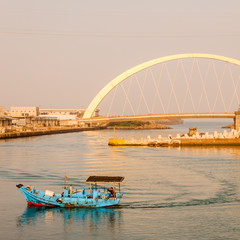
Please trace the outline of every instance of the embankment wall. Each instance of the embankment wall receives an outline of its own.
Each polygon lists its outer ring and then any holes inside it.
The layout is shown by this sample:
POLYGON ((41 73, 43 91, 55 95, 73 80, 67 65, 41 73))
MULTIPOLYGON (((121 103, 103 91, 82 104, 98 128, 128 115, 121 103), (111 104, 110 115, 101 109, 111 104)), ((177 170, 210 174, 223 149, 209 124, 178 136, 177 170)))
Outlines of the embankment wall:
POLYGON ((112 146, 240 146, 240 138, 225 138, 219 139, 221 138, 209 139, 202 139, 186 138, 160 139, 150 139, 146 138, 138 139, 131 138, 133 139, 116 139, 110 138, 108 144, 112 146))
POLYGON ((33 131, 29 132, 25 131, 23 132, 19 132, 1 133, 0 135, 0 139, 7 139, 12 138, 27 137, 38 136, 45 135, 58 134, 69 133, 76 132, 87 131, 98 130, 101 128, 66 128, 62 129, 53 129, 49 130, 33 131))

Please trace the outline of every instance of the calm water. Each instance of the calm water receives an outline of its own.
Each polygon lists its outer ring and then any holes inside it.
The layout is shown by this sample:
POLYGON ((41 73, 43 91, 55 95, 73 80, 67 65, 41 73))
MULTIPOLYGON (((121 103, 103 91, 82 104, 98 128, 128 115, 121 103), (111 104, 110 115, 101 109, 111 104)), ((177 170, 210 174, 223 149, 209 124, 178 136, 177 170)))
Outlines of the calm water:
MULTIPOLYGON (((112 130, 97 131, 46 136, 0 141, 0 190, 1 194, 0 203, 0 239, 7 239, 240 239, 240 148, 164 148, 128 147, 114 148, 107 145, 108 138, 112 136, 112 130), (38 188, 62 192, 65 171, 73 186, 82 186, 85 179, 90 175, 122 175, 126 177, 121 187, 125 194, 119 207, 104 209, 55 209, 27 208, 25 199, 15 185, 19 183, 27 185, 34 185, 38 188)), ((170 130, 116 131, 116 137, 140 137, 164 135, 187 132, 187 128, 198 126, 200 132, 218 130, 223 131, 219 128, 229 122, 206 122, 188 121, 184 125, 176 126, 170 130)))

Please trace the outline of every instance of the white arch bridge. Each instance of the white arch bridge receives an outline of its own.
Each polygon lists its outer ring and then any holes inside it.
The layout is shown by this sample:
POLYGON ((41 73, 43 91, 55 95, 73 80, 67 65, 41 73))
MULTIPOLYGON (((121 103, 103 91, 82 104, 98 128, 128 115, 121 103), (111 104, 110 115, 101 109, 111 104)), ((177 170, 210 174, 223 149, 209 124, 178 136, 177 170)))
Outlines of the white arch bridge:
POLYGON ((119 75, 107 84, 93 99, 87 108, 82 119, 83 122, 104 122, 121 121, 144 120, 187 118, 233 118, 235 123, 235 128, 239 129, 240 125, 239 121, 240 109, 236 112, 240 99, 239 95, 240 89, 240 60, 217 55, 201 53, 190 53, 188 54, 182 54, 167 56, 148 61, 131 68, 119 75), (131 103, 129 95, 135 95, 130 93, 131 83, 127 90, 122 87, 123 95, 125 95, 124 106, 128 103, 132 111, 130 115, 125 113, 101 117, 93 117, 94 113, 102 101, 118 87, 122 85, 127 79, 130 84, 134 79, 135 83, 134 91, 138 88, 140 93, 136 95, 141 103, 148 110, 144 113, 135 112, 136 107, 139 109, 140 103, 135 106, 131 103), (152 85, 156 93, 154 94, 149 91, 152 96, 154 95, 154 103, 148 104, 146 95, 144 95, 144 89, 148 87, 149 78, 151 78, 153 83, 152 85), (141 86, 136 75, 141 73, 145 71, 141 86), (191 65, 184 69, 183 60, 192 60, 191 65), (206 70, 200 70, 201 60, 208 60, 208 64, 203 64, 206 70), (157 74, 152 70, 156 65, 163 65, 157 74), (173 66, 167 67, 168 62, 178 62, 173 66), (157 112, 149 107, 154 105, 157 105, 157 112), (234 73, 228 65, 234 66, 236 70, 234 73), (216 67, 212 62, 220 62, 220 65, 216 67), (198 82, 193 84, 191 79, 198 79, 198 82), (181 75, 181 83, 177 79, 177 75, 181 75), (186 111, 186 106, 191 107, 191 111, 186 111), (171 106, 175 107, 175 111, 170 109, 171 106), (171 77, 171 72, 175 73, 171 77), (216 73, 221 71, 221 74, 216 73), (157 75, 157 80, 154 75, 157 75), (180 93, 178 98, 177 93, 180 93), (158 98, 158 103, 155 102, 158 98))

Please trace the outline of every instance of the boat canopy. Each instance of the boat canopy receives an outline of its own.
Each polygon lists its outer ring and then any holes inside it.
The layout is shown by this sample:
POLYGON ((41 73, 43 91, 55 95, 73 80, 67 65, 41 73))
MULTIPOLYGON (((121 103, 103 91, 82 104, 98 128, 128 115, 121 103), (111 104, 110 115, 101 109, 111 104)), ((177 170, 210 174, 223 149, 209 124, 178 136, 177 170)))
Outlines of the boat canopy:
POLYGON ((87 180, 85 181, 90 183, 93 182, 117 182, 119 183, 123 181, 124 179, 124 177, 118 176, 89 176, 87 180))

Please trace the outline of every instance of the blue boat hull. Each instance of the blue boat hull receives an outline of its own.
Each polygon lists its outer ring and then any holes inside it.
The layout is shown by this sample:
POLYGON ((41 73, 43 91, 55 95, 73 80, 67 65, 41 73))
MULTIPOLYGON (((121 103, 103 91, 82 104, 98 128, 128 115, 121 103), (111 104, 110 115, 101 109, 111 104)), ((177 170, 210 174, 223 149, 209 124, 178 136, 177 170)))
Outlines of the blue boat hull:
POLYGON ((100 193, 99 190, 92 190, 92 193, 85 193, 85 190, 81 191, 75 192, 71 194, 58 194, 53 193, 52 195, 47 195, 48 191, 44 191, 36 190, 35 188, 25 187, 21 184, 17 185, 20 190, 26 199, 29 206, 46 207, 63 207, 67 208, 74 207, 91 207, 95 208, 102 207, 108 207, 118 205, 122 197, 123 193, 115 193, 115 196, 112 196, 108 193, 100 193))

